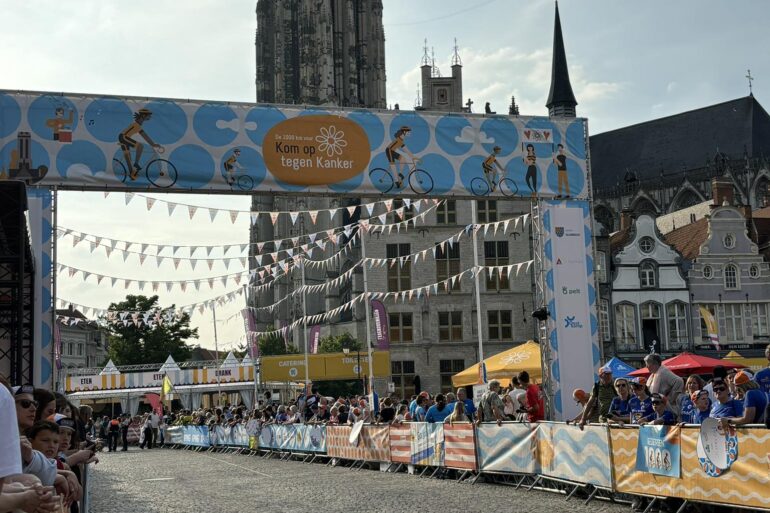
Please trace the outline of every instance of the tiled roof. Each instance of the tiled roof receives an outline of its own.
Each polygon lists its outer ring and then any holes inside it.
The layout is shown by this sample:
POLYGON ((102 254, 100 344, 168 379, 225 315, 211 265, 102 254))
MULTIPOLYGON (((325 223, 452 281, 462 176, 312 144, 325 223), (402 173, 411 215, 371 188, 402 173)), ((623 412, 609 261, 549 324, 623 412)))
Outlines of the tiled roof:
POLYGON ((595 188, 611 187, 623 182, 626 169, 634 171, 639 180, 659 178, 662 171, 668 174, 685 169, 695 169, 703 167, 707 161, 712 161, 718 150, 730 158, 741 158, 745 150, 750 157, 770 156, 770 116, 752 95, 734 100, 590 136, 592 179, 595 188))
POLYGON ((675 249, 687 260, 694 260, 699 254, 699 250, 702 243, 706 240, 708 233, 708 219, 703 218, 687 225, 674 230, 664 235, 665 242, 675 249))
POLYGON ((632 228, 627 228, 615 232, 610 235, 609 239, 611 254, 614 255, 621 251, 628 243, 631 238, 632 228))

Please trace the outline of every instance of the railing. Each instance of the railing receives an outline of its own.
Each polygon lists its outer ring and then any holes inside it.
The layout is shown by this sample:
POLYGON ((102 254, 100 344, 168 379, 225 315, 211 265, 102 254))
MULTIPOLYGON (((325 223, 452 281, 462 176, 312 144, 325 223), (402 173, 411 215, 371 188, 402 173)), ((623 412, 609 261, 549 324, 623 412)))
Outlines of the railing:
POLYGON ((262 455, 267 458, 280 454, 282 458, 301 457, 305 462, 323 458, 331 465, 345 465, 355 470, 368 466, 394 472, 405 468, 410 472, 445 477, 451 474, 459 479, 474 482, 482 476, 487 480, 565 493, 569 499, 580 489, 585 491, 589 501, 596 497, 620 499, 620 494, 637 495, 653 502, 670 498, 717 505, 736 505, 770 512, 770 495, 767 491, 767 456, 770 431, 763 426, 737 428, 728 440, 737 457, 728 469, 720 471, 709 467, 698 441, 700 426, 671 427, 666 434, 666 441, 677 440, 675 460, 657 460, 675 468, 675 478, 650 472, 640 466, 640 439, 645 439, 653 428, 621 427, 602 425, 578 426, 552 422, 528 423, 506 422, 499 426, 495 422, 478 426, 469 423, 453 424, 408 423, 397 425, 361 425, 356 437, 352 426, 298 425, 267 425, 258 430, 256 423, 212 430, 203 426, 173 426, 166 430, 166 445, 197 450, 220 450, 262 455))

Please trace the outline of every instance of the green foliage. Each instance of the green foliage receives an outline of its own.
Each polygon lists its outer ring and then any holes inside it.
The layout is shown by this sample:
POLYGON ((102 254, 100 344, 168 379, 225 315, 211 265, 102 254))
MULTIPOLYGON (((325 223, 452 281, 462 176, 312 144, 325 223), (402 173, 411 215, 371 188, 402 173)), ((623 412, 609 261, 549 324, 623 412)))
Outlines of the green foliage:
POLYGON ((359 351, 363 348, 362 344, 348 333, 344 333, 340 335, 320 338, 318 352, 321 353, 341 353, 346 348, 353 352, 359 351))
MULTIPOLYGON (((170 322, 163 321, 162 324, 151 327, 143 323, 138 327, 131 321, 125 327, 122 322, 108 323, 109 339, 109 356, 116 365, 127 365, 164 362, 170 354, 177 361, 184 361, 190 357, 190 349, 185 342, 189 339, 198 337, 197 328, 193 329, 189 328, 190 320, 189 314, 185 314, 179 319, 175 318, 170 322)), ((147 297, 142 295, 127 295, 125 301, 118 303, 112 303, 108 309, 112 311, 133 311, 144 312, 163 309, 158 303, 158 296, 147 297)))
MULTIPOLYGON (((290 344, 286 344, 282 335, 278 333, 273 333, 273 334, 262 336, 258 341, 261 356, 268 356, 288 354, 298 354, 299 350, 294 346, 290 344)), ((273 331, 274 327, 270 326, 265 331, 273 331)))

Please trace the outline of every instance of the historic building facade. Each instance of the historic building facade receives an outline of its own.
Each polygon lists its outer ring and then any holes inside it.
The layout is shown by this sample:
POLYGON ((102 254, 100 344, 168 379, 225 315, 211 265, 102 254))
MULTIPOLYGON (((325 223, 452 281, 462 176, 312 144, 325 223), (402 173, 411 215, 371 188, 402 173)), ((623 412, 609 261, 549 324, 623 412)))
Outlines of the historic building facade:
POLYGON ((62 375, 67 375, 67 369, 88 368, 98 367, 106 363, 107 357, 107 334, 95 323, 86 318, 81 312, 71 306, 67 309, 56 310, 57 321, 60 338, 61 350, 62 375), (78 320, 74 324, 72 320, 78 320))

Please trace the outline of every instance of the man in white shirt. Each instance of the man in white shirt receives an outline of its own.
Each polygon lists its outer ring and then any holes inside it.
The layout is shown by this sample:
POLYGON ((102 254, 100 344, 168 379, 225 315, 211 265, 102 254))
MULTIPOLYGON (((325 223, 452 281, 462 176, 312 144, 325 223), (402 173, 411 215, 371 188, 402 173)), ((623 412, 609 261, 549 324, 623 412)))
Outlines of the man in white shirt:
POLYGON ((160 417, 154 410, 150 415, 149 419, 152 432, 152 436, 149 442, 149 448, 152 449, 159 440, 159 431, 160 417))

